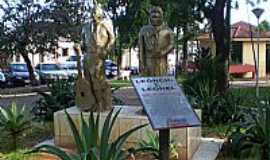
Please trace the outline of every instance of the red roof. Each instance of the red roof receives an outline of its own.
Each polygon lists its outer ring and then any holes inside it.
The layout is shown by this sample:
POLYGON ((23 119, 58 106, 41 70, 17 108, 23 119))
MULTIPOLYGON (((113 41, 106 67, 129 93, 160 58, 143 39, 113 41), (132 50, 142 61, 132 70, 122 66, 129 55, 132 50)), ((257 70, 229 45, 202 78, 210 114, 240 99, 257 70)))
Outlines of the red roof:
MULTIPOLYGON (((257 36, 257 33, 256 26, 253 25, 249 23, 243 21, 239 21, 241 22, 238 22, 232 25, 231 28, 232 38, 250 38, 251 36, 252 33, 254 38, 258 37, 257 36)), ((269 32, 261 32, 260 35, 261 38, 270 38, 270 36, 269 32)))
MULTIPOLYGON (((231 37, 234 38, 250 38, 251 36, 252 33, 255 39, 257 36, 256 26, 253 25, 249 23, 242 21, 240 21, 231 25, 231 37)), ((260 35, 261 38, 270 38, 270 31, 268 32, 261 32, 260 35)), ((203 33, 197 38, 200 39, 209 39, 209 33, 203 33)))

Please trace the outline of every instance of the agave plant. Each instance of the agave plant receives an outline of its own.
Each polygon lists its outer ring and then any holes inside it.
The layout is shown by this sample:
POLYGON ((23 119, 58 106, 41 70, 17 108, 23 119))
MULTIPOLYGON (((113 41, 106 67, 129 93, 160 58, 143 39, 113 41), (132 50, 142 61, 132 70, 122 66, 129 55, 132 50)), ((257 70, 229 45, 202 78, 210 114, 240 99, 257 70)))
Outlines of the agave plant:
MULTIPOLYGON (((135 152, 145 151, 146 152, 150 152, 157 160, 159 157, 159 135, 155 133, 148 131, 147 132, 147 139, 145 140, 140 141, 138 145, 139 147, 135 152)), ((178 159, 179 155, 177 151, 177 144, 173 141, 175 140, 171 140, 170 143, 170 159, 178 159)))
POLYGON ((58 156, 62 160, 125 160, 128 155, 123 149, 123 145, 129 136, 136 131, 146 126, 147 125, 141 125, 130 130, 119 136, 115 141, 111 142, 110 141, 111 134, 113 127, 120 112, 120 109, 113 115, 114 111, 112 110, 108 115, 105 120, 101 133, 99 133, 100 117, 99 113, 95 119, 95 115, 91 112, 89 117, 88 122, 85 120, 83 115, 81 112, 81 121, 82 125, 81 126, 80 131, 77 129, 74 122, 68 113, 66 112, 67 119, 73 134, 74 140, 76 145, 77 153, 74 154, 68 153, 55 146, 43 145, 34 149, 34 150, 29 153, 36 152, 43 152, 51 154, 58 156))
POLYGON ((25 130, 26 131, 30 126, 30 120, 27 115, 27 113, 24 106, 21 108, 17 107, 16 103, 12 103, 12 105, 10 106, 4 107, 0 107, 0 127, 1 131, 6 132, 9 137, 11 137, 12 143, 12 149, 17 149, 17 145, 19 140, 19 138, 25 130))
POLYGON ((202 118, 204 123, 210 124, 213 123, 217 123, 216 118, 217 117, 216 114, 219 114, 219 109, 220 97, 216 94, 216 90, 209 81, 204 81, 206 82, 201 82, 197 84, 197 89, 193 88, 195 89, 191 88, 192 92, 193 91, 192 101, 191 99, 192 104, 195 108, 202 109, 203 115, 202 113, 203 117, 202 118))
POLYGON ((38 92, 41 97, 34 108, 32 110, 37 119, 52 121, 54 112, 73 106, 75 103, 74 97, 75 97, 74 87, 74 83, 72 81, 68 80, 57 80, 54 82, 52 82, 48 84, 48 86, 50 94, 45 92, 38 92))

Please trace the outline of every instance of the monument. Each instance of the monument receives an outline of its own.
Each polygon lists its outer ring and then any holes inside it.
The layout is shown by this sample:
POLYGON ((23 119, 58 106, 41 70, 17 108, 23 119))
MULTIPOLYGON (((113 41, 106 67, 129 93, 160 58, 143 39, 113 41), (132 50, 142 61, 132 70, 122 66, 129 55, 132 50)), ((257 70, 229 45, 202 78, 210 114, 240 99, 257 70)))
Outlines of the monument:
POLYGON ((150 10, 149 25, 143 26, 139 34, 139 52, 140 71, 143 76, 163 76, 167 74, 167 55, 173 50, 174 46, 174 35, 172 31, 166 24, 163 20, 163 12, 161 8, 159 7, 154 7, 150 10))
POLYGON ((145 111, 151 123, 153 129, 159 131, 159 145, 160 147, 159 160, 165 160, 169 159, 170 128, 185 128, 189 127, 200 126, 200 121, 196 114, 193 110, 176 81, 174 77, 166 77, 168 68, 167 63, 167 55, 174 49, 174 35, 171 29, 166 24, 163 19, 163 10, 159 7, 155 6, 150 10, 149 25, 143 26, 139 34, 139 52, 140 71, 142 76, 148 76, 141 78, 136 78, 132 79, 133 84, 142 102, 145 111))
MULTIPOLYGON (((200 144, 201 132, 201 127, 188 127, 191 126, 197 126, 201 114, 201 110, 196 110, 198 117, 193 115, 193 112, 177 83, 173 77, 164 77, 167 73, 167 56, 173 48, 174 40, 172 31, 168 28, 163 20, 163 11, 158 7, 154 7, 150 13, 150 24, 142 28, 139 35, 140 57, 142 75, 151 77, 134 78, 133 83, 143 103, 146 112, 150 118, 141 113, 142 106, 113 106, 116 110, 122 109, 113 128, 110 140, 114 140, 131 128, 136 127, 142 124, 151 123, 155 127, 147 126, 127 139, 126 148, 135 147, 139 141, 148 139, 147 132, 156 133, 154 129, 163 130, 160 140, 160 145, 166 149, 162 150, 163 157, 168 156, 168 137, 172 136, 177 144, 177 150, 179 154, 179 159, 185 160, 189 160, 196 151, 200 144), (169 128, 178 128, 169 132, 169 128), (178 105, 182 105, 179 110, 178 105)), ((112 47, 114 40, 111 23, 103 17, 103 11, 98 5, 93 14, 94 20, 93 27, 86 25, 83 32, 84 40, 82 45, 74 45, 78 55, 81 55, 84 51, 83 71, 80 69, 78 80, 76 83, 76 106, 54 113, 54 120, 55 144, 63 148, 74 149, 74 143, 72 133, 66 120, 65 111, 69 113, 75 122, 77 128, 82 125, 80 121, 81 111, 84 111, 83 116, 88 119, 90 115, 89 111, 94 111, 95 116, 100 115, 100 122, 104 122, 112 107, 111 100, 111 92, 110 87, 105 78, 103 64, 105 56, 112 47)), ((79 58, 78 63, 80 68, 80 60, 79 58)))
MULTIPOLYGON (((94 9, 92 16, 93 18, 93 23, 88 24, 84 27, 83 32, 83 41, 82 48, 84 48, 84 53, 83 69, 84 67, 83 75, 80 73, 83 71, 79 71, 79 76, 78 80, 76 84, 76 97, 75 99, 77 107, 82 111, 86 111, 101 112, 112 109, 111 87, 106 80, 104 65, 104 63, 107 53, 111 50, 115 40, 115 37, 113 31, 113 26, 110 20, 106 19, 103 11, 100 5, 97 5, 94 9)), ((80 47, 76 44, 75 49, 78 55, 82 53, 80 47)))

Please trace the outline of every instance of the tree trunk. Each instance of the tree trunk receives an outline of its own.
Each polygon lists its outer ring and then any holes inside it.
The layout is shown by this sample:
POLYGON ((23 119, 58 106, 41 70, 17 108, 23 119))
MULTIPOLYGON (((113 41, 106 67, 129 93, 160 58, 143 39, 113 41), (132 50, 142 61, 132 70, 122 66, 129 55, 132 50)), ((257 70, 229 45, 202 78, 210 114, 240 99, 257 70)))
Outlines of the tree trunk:
POLYGON ((227 0, 226 9, 226 15, 225 19, 226 23, 226 36, 225 43, 227 47, 228 55, 226 58, 227 58, 227 67, 226 65, 227 69, 226 71, 227 75, 226 76, 227 80, 227 84, 229 87, 229 83, 228 83, 230 79, 228 78, 230 77, 229 70, 230 61, 231 53, 231 4, 232 0, 227 0))
POLYGON ((122 44, 120 41, 118 55, 117 59, 117 63, 118 69, 117 67, 118 71, 117 74, 118 72, 118 77, 120 77, 120 72, 122 60, 122 44))
POLYGON ((179 47, 178 40, 180 32, 180 28, 179 27, 175 28, 177 29, 176 36, 176 53, 175 68, 175 75, 176 79, 177 79, 179 71, 179 47))
POLYGON ((188 52, 188 41, 186 37, 187 31, 187 23, 183 28, 183 46, 182 50, 183 54, 183 60, 182 67, 184 72, 188 71, 187 70, 187 66, 188 52))
POLYGON ((17 141, 17 137, 16 133, 12 133, 11 135, 12 141, 12 149, 16 151, 17 151, 17 146, 18 142, 17 141))
POLYGON ((217 77, 217 90, 220 94, 224 94, 228 88, 228 65, 229 53, 228 40, 226 40, 228 36, 226 34, 226 29, 224 17, 224 12, 225 8, 226 0, 218 0, 220 1, 216 1, 215 7, 211 15, 213 33, 216 44, 216 55, 218 59, 219 65, 217 72, 219 74, 217 77))
POLYGON ((37 85, 37 83, 38 85, 37 80, 35 76, 33 67, 27 53, 23 53, 21 54, 27 66, 29 74, 29 77, 32 85, 37 85))

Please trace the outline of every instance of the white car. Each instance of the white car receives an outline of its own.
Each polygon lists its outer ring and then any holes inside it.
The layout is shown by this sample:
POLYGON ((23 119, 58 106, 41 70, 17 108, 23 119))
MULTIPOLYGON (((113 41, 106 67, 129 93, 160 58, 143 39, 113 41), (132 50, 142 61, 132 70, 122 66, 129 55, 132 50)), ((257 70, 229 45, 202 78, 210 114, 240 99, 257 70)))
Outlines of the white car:
POLYGON ((59 64, 60 69, 67 73, 68 77, 71 78, 75 78, 79 75, 78 74, 77 62, 69 61, 71 62, 66 62, 59 64))
POLYGON ((58 65, 54 63, 41 63, 43 64, 39 64, 36 66, 36 70, 39 75, 40 75, 41 83, 46 83, 52 81, 54 81, 58 79, 67 79, 69 78, 67 73, 60 68, 59 65, 58 65))

